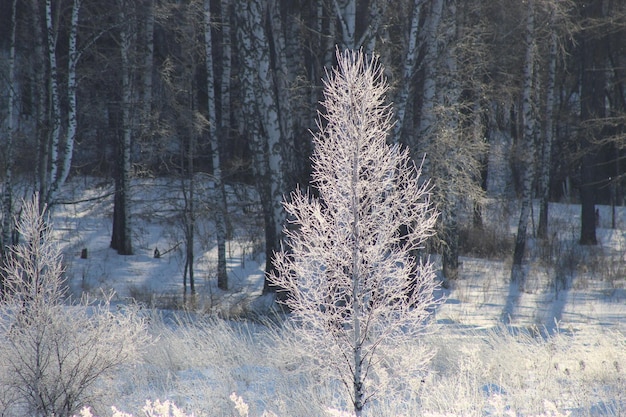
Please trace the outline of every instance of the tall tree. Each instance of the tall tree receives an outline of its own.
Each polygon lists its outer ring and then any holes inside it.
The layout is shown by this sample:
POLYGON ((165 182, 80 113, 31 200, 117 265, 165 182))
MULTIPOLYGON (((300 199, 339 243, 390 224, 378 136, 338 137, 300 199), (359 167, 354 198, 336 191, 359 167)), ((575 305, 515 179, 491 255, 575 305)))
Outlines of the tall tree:
POLYGON ((605 93, 606 81, 606 35, 596 30, 596 23, 604 17, 602 1, 585 1, 581 1, 582 16, 586 30, 582 31, 579 42, 580 54, 580 111, 581 127, 579 137, 580 151, 582 155, 580 169, 580 183, 581 220, 580 241, 582 245, 597 245, 595 205, 596 199, 595 168, 597 157, 594 143, 602 134, 602 129, 600 121, 606 117, 605 93))
POLYGON ((411 104, 411 89, 413 85, 412 81, 415 73, 419 52, 420 43, 418 38, 422 4, 421 0, 415 0, 412 2, 411 15, 406 50, 403 57, 403 61, 400 86, 395 103, 397 120, 394 129, 393 142, 402 143, 402 135, 406 116, 408 111, 407 107, 411 104))
MULTIPOLYGON (((211 150, 213 175, 212 188, 212 193, 215 204, 214 216, 216 227, 216 237, 218 253, 217 268, 217 278, 218 288, 225 290, 228 289, 228 281, 226 259, 226 226, 227 206, 226 193, 222 173, 222 164, 221 149, 218 134, 224 131, 223 118, 218 121, 216 106, 216 93, 218 86, 215 81, 216 75, 213 53, 213 38, 211 33, 213 24, 211 18, 211 0, 204 0, 204 34, 207 89, 207 102, 208 124, 209 142, 211 150)), ((229 32, 222 35, 229 36, 229 32)))
MULTIPOLYGON (((13 0, 11 4, 11 26, 9 50, 8 93, 6 132, 4 182, 3 186, 2 209, 2 232, 0 236, 0 262, 4 262, 9 252, 11 246, 18 242, 13 241, 14 230, 13 215, 13 180, 14 160, 15 154, 14 150, 16 93, 17 85, 15 74, 16 56, 16 33, 17 21, 16 16, 17 4, 17 0, 13 0)), ((0 296, 4 296, 4 274, 0 273, 0 296)))
POLYGON ((557 50, 558 46, 558 35, 557 31, 559 11, 555 8, 549 11, 549 32, 547 66, 547 76, 545 90, 545 120, 543 127, 541 155, 541 159, 539 165, 539 186, 540 208, 539 222, 537 233, 539 238, 546 238, 548 231, 548 222, 549 192, 552 150, 554 122, 554 112, 555 106, 557 50))
MULTIPOLYGON (((67 82, 67 114, 63 118, 62 113, 60 85, 59 79, 60 75, 57 60, 58 23, 53 22, 52 0, 45 0, 45 12, 47 43, 48 48, 47 53, 49 67, 50 121, 52 128, 50 134, 49 144, 45 145, 49 152, 49 169, 44 174, 45 178, 41 183, 44 187, 41 195, 46 203, 53 203, 60 188, 64 184, 68 177, 72 162, 73 152, 77 129, 77 67, 81 54, 77 45, 79 16, 83 0, 73 0, 72 5, 68 41, 67 82), (67 122, 65 129, 65 139, 61 140, 63 119, 67 122)), ((47 154, 43 153, 42 157, 47 158, 47 154)))
POLYGON ((296 191, 285 205, 295 227, 285 229, 289 250, 275 254, 276 274, 270 279, 288 294, 285 302, 293 313, 295 335, 307 354, 315 358, 315 364, 343 383, 357 416, 361 416, 368 401, 377 395, 383 395, 392 386, 377 386, 376 381, 387 380, 383 375, 392 375, 402 386, 404 376, 421 368, 429 357, 423 353, 406 362, 394 354, 394 347, 416 339, 426 324, 429 309, 434 306, 435 275, 431 263, 419 263, 411 255, 412 250, 420 247, 433 232, 437 216, 429 200, 429 184, 422 180, 406 149, 387 145, 386 140, 392 129, 391 114, 384 97, 387 87, 382 75, 382 68, 375 59, 367 60, 362 53, 349 50, 338 56, 339 68, 334 70, 325 86, 324 119, 319 121, 320 132, 314 136, 313 183, 319 191, 319 199, 296 191), (401 234, 399 229, 409 224, 409 233, 401 234))
POLYGON ((516 235, 511 275, 511 281, 520 286, 524 286, 524 276, 522 270, 522 263, 525 252, 527 235, 527 230, 531 209, 532 188, 534 176, 535 156, 535 114, 533 110, 534 104, 534 71, 536 55, 535 32, 535 15, 534 0, 528 0, 524 35, 525 47, 525 55, 523 71, 522 100, 522 127, 523 131, 522 140, 523 144, 520 148, 520 157, 523 162, 521 201, 520 213, 516 235))
POLYGON ((474 126, 479 119, 482 91, 483 66, 474 55, 479 52, 469 24, 462 23, 455 2, 434 1, 430 3, 422 30, 424 52, 419 63, 421 99, 415 110, 418 114, 414 122, 417 126, 412 135, 406 135, 414 155, 425 155, 423 169, 433 180, 433 198, 442 209, 438 230, 438 234, 445 284, 457 277, 459 252, 458 214, 464 206, 472 207, 482 199, 481 170, 485 145, 480 129, 474 126))
MULTIPOLYGON (((249 134, 253 161, 253 166, 262 206, 265 228, 266 273, 272 271, 271 259, 274 252, 279 251, 284 213, 281 203, 284 187, 282 149, 284 140, 281 124, 276 86, 274 77, 276 73, 272 65, 272 52, 265 28, 267 27, 268 3, 260 0, 241 1, 236 7, 238 15, 238 50, 241 55, 242 69, 241 87, 243 96, 243 108, 246 124, 246 129, 249 134)), ((276 290, 266 278, 263 292, 267 293, 276 290)))
POLYGON ((110 247, 115 250, 121 255, 133 255, 132 243, 131 214, 130 200, 131 192, 130 188, 131 170, 131 143, 133 131, 131 109, 132 111, 132 86, 131 82, 133 66, 131 60, 134 33, 132 23, 132 12, 129 13, 129 7, 125 0, 121 0, 119 6, 119 31, 121 62, 121 100, 122 126, 117 143, 117 152, 118 156, 116 160, 114 205, 112 234, 110 247))

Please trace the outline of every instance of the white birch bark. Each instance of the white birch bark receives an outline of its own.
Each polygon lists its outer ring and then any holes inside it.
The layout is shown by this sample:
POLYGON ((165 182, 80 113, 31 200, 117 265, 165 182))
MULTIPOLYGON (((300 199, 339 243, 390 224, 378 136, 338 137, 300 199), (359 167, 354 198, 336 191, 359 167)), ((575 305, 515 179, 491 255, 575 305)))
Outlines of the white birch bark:
POLYGON ((50 135, 50 168, 46 176, 44 200, 48 204, 53 202, 60 188, 66 181, 71 167, 74 145, 77 129, 77 109, 76 96, 77 86, 76 69, 80 54, 77 48, 78 24, 82 0, 73 0, 68 45, 67 90, 67 116, 66 136, 61 144, 61 133, 62 115, 59 88, 59 78, 56 54, 57 34, 54 28, 51 0, 46 0, 45 6, 49 70, 51 122, 52 127, 50 135))
MULTIPOLYGON (((281 137, 281 129, 277 99, 274 88, 273 72, 270 63, 270 50, 267 35, 265 34, 263 17, 267 15, 267 4, 260 0, 239 3, 238 10, 241 19, 239 32, 240 46, 239 50, 242 54, 244 78, 242 82, 244 91, 244 103, 246 115, 247 129, 252 137, 254 168, 258 177, 265 220, 266 238, 266 270, 271 271, 271 257, 274 250, 278 249, 284 217, 281 201, 283 191, 281 137)), ((267 279, 264 292, 271 291, 267 279)))
POLYGON ((45 0, 45 7, 46 34, 47 44, 47 54, 50 72, 49 77, 50 103, 50 122, 51 126, 50 137, 49 156, 50 164, 49 172, 46 173, 44 198, 46 202, 50 202, 50 191, 52 184, 57 176, 58 168, 58 153, 61 131, 61 107, 59 93, 58 70, 56 54, 56 47, 57 35, 54 28, 53 21, 53 16, 51 0, 45 0))
POLYGON ((215 210, 216 236, 218 252, 217 279, 218 288, 224 290, 228 290, 228 281, 226 259, 226 225, 227 207, 225 190, 222 175, 220 147, 218 133, 224 129, 218 128, 218 122, 216 112, 216 91, 215 74, 213 58, 213 43, 211 30, 212 20, 211 22, 210 0, 204 0, 204 32, 205 54, 207 85, 207 102, 209 130, 209 142, 212 154, 213 177, 212 188, 212 194, 215 201, 215 210))
POLYGON ((356 44, 356 0, 333 0, 334 6, 341 29, 342 39, 342 47, 346 49, 355 49, 357 45, 356 44))
POLYGON ((77 129, 77 78, 76 71, 80 54, 77 47, 78 26, 79 16, 82 0, 74 0, 73 2, 70 25, 68 56, 67 93, 67 123, 65 139, 58 163, 60 171, 57 177, 52 177, 53 184, 51 190, 50 201, 52 201, 59 189, 66 181, 71 167, 73 152, 77 129))

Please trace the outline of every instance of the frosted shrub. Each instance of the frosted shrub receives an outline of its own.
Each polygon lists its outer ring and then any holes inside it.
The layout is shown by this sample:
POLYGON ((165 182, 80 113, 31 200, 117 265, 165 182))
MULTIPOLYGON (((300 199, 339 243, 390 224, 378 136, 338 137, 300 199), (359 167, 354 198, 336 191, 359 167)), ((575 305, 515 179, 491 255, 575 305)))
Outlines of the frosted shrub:
POLYGON ((51 225, 39 211, 36 195, 31 202, 25 203, 18 229, 24 243, 12 248, 3 268, 5 291, 0 305, 0 368, 4 373, 0 379, 0 390, 3 394, 0 406, 6 415, 50 416, 65 417, 70 416, 86 404, 97 404, 104 394, 102 383, 119 369, 136 361, 140 347, 147 341, 144 324, 133 307, 128 307, 116 313, 111 312, 107 297, 104 303, 94 304, 85 298, 75 303, 65 303, 66 287, 64 280, 60 248, 51 235, 51 225))
POLYGON ((427 182, 420 178, 421 170, 415 167, 406 149, 387 145, 386 139, 392 128, 390 108, 383 103, 387 87, 381 66, 375 58, 367 62, 362 53, 337 53, 339 68, 333 71, 325 85, 325 120, 318 123, 320 131, 314 138, 312 182, 319 191, 319 198, 300 192, 294 192, 284 206, 293 224, 285 230, 289 249, 275 255, 276 274, 270 280, 287 295, 285 303, 292 312, 294 344, 306 351, 316 372, 322 372, 321 380, 340 380, 357 416, 361 414, 367 402, 374 397, 383 397, 393 391, 406 391, 407 378, 416 378, 430 356, 424 351, 415 351, 410 360, 398 353, 397 347, 417 343, 435 303, 433 292, 437 286, 432 264, 415 260, 413 255, 433 233, 437 215, 429 201, 430 189, 427 182))
MULTIPOLYGON (((146 403, 142 410, 144 417, 194 417, 194 414, 186 414, 172 402, 167 400, 163 402, 157 399, 153 402, 146 399, 146 403)), ((112 407, 112 413, 111 417, 135 417, 131 414, 120 411, 115 407, 112 407)), ((89 408, 85 407, 80 411, 80 415, 75 417, 95 417, 89 408)))

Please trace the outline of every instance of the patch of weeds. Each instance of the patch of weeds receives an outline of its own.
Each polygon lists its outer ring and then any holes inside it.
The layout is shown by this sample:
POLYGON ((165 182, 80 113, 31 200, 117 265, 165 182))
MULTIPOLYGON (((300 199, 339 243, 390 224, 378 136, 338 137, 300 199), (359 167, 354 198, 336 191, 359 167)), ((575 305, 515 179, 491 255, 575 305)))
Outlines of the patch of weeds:
POLYGON ((501 259, 510 255, 513 250, 513 238, 502 226, 494 225, 486 225, 478 226, 471 224, 469 225, 462 225, 459 229, 459 245, 461 254, 467 256, 491 259, 501 259))
POLYGON ((171 292, 162 293, 158 294, 146 286, 142 285, 128 284, 127 291, 128 297, 134 300, 137 304, 141 304, 152 308, 170 310, 179 310, 184 309, 184 303, 181 295, 171 292))

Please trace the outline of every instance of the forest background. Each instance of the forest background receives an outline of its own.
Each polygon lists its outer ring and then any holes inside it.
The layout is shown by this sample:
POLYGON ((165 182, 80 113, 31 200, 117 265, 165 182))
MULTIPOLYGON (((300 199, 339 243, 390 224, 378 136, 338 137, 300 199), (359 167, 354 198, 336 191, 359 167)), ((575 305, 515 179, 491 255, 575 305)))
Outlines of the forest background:
MULTIPOLYGON (((308 187, 312 137, 326 69, 335 65, 335 49, 359 49, 379 57, 391 86, 388 96, 397 120, 389 141, 407 146, 433 184, 434 200, 441 213, 437 238, 431 249, 441 254, 444 285, 457 278, 460 253, 484 250, 486 231, 480 239, 469 239, 470 231, 482 230, 484 209, 508 210, 513 200, 519 220, 514 243, 492 245, 513 254, 511 274, 514 281, 524 281, 523 264, 533 199, 540 201, 539 223, 531 229, 539 238, 548 238, 548 201, 560 201, 581 204, 580 244, 596 245, 597 204, 622 205, 624 198, 623 164, 626 97, 624 86, 626 71, 626 5, 616 0, 464 0, 308 0, 136 0, 8 0, 0 2, 0 92, 2 192, 1 257, 17 239, 14 219, 19 216, 21 198, 35 191, 51 209, 64 202, 59 191, 71 176, 90 175, 112 183, 114 203, 110 246, 122 255, 133 254, 133 223, 130 202, 134 178, 170 177, 182 197, 176 207, 184 231, 185 287, 195 292, 194 265, 199 213, 209 213, 215 223, 218 288, 229 289, 225 247, 232 229, 227 188, 234 184, 254 185, 259 197, 242 204, 245 211, 262 221, 268 273, 272 254, 280 245, 284 216, 282 198, 298 186, 308 187)), ((266 281, 264 292, 274 290, 266 281)))

